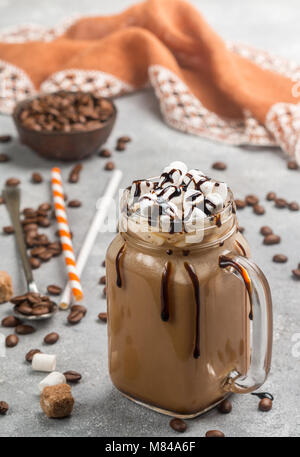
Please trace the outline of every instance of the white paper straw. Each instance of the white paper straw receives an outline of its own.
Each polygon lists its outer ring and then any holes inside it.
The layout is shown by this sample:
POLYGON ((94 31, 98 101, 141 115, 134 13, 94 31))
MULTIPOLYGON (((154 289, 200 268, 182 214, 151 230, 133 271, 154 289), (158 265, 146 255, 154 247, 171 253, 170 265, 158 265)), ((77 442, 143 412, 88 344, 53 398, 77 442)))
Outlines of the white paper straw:
MULTIPOLYGON (((85 265, 100 229, 105 220, 113 199, 121 180, 123 173, 119 170, 115 170, 110 180, 96 212, 93 219, 78 256, 77 261, 77 269, 79 276, 82 274, 85 265)), ((71 300, 71 289, 69 283, 68 283, 65 288, 60 301, 60 309, 66 309, 70 306, 71 300)))

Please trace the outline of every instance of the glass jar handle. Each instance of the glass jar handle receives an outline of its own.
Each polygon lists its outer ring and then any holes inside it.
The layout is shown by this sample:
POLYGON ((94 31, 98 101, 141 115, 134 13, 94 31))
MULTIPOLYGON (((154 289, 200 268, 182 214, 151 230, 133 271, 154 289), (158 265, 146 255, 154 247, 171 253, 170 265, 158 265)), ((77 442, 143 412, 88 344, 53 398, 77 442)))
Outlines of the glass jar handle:
POLYGON ((221 256, 219 260, 219 264, 221 268, 229 269, 229 273, 237 275, 244 283, 247 289, 250 301, 250 312, 249 316, 250 328, 250 364, 246 374, 242 374, 235 370, 230 372, 224 382, 223 388, 226 391, 237 393, 248 393, 257 389, 263 384, 269 372, 272 352, 272 302, 270 290, 267 280, 260 268, 252 261, 244 257, 232 253, 225 256, 221 256))

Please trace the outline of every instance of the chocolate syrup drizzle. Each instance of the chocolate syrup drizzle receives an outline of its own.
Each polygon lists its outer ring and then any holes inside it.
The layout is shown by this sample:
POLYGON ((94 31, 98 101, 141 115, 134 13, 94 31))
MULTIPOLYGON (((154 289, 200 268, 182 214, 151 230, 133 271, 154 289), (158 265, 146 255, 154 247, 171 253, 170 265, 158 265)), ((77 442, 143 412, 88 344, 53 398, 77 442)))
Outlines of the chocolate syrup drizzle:
POLYGON ((253 321, 253 309, 252 294, 252 290, 251 281, 247 272, 243 267, 230 258, 223 255, 219 257, 219 264, 220 268, 232 267, 233 268, 241 275, 245 285, 246 289, 247 290, 250 302, 250 308, 249 319, 253 321))
POLYGON ((169 295, 168 291, 169 285, 169 279, 171 274, 172 266, 171 261, 170 263, 169 261, 165 263, 164 269, 162 274, 161 287, 161 319, 165 322, 169 320, 169 295))
POLYGON ((194 358, 198 358, 200 355, 200 289, 199 280, 193 266, 187 262, 184 262, 184 266, 186 270, 188 273, 193 285, 194 290, 194 294, 196 306, 196 318, 195 339, 195 343, 194 350, 193 354, 194 358))
POLYGON ((250 394, 256 396, 261 399, 267 398, 273 401, 274 399, 273 395, 271 393, 267 392, 256 392, 258 393, 253 392, 250 394))
POLYGON ((120 269, 120 262, 125 252, 125 242, 124 244, 120 249, 117 254, 115 263, 116 267, 116 272, 117 276, 116 283, 117 287, 121 288, 122 286, 122 281, 120 269))

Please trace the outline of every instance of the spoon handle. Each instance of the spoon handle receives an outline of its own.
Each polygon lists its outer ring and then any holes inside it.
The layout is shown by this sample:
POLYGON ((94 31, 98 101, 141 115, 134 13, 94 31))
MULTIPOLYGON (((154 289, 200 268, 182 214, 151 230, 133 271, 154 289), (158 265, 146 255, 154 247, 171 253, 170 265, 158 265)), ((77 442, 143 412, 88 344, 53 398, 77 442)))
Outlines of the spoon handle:
POLYGON ((36 287, 34 283, 32 271, 30 263, 28 258, 27 251, 24 239, 22 226, 20 220, 20 192, 19 188, 15 187, 6 187, 3 191, 3 197, 5 201, 11 220, 15 233, 15 237, 23 266, 23 268, 28 287, 28 291, 29 290, 33 292, 36 287))

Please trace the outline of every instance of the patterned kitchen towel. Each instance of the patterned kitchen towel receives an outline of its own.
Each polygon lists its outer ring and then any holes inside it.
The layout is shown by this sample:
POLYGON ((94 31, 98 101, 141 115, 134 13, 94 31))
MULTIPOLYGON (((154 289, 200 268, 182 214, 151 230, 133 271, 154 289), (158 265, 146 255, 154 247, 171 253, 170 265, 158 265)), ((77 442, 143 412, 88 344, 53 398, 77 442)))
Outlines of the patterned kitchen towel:
POLYGON ((235 145, 280 146, 290 158, 295 158, 300 163, 300 66, 245 45, 224 42, 206 22, 197 10, 184 0, 148 0, 131 7, 122 13, 114 16, 81 18, 51 29, 30 25, 0 32, 0 112, 11 113, 16 103, 23 98, 41 92, 55 91, 60 89, 92 91, 104 96, 116 96, 149 87, 153 87, 160 104, 163 117, 170 126, 186 132, 235 145))

